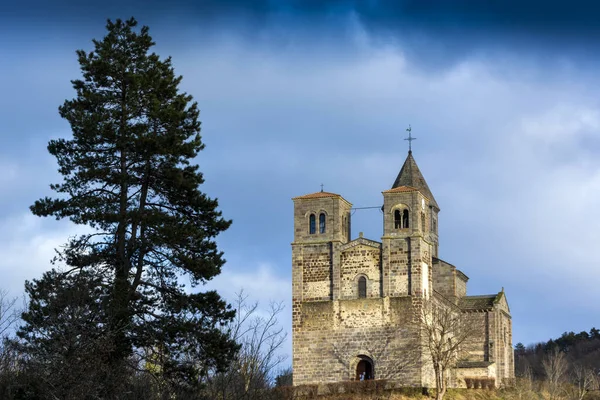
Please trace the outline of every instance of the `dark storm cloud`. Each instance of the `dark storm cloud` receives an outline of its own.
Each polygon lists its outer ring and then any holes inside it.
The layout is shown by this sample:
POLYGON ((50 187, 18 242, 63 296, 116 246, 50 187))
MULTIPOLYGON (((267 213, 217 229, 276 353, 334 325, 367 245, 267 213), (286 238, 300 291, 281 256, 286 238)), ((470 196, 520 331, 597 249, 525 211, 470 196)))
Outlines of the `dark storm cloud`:
POLYGON ((160 0, 128 0, 124 1, 110 0, 91 2, 67 0, 49 2, 41 0, 13 1, 3 6, 8 15, 42 15, 55 18, 72 16, 83 17, 96 17, 100 14, 133 11, 143 14, 157 16, 175 14, 192 18, 208 18, 231 14, 243 14, 249 17, 268 17, 285 13, 301 18, 338 14, 355 13, 371 30, 386 29, 393 31, 419 27, 425 31, 440 32, 447 30, 465 31, 490 30, 512 33, 523 32, 533 34, 578 37, 586 40, 600 34, 600 3, 593 0, 579 0, 568 2, 552 0, 515 0, 493 1, 467 0, 437 1, 409 0, 173 0, 168 2, 160 0))
POLYGON ((472 56, 492 58, 498 52, 547 64, 549 68, 565 59, 570 59, 583 64, 596 61, 600 44, 600 3, 592 0, 563 1, 519 0, 492 1, 470 0, 437 1, 407 0, 175 0, 171 1, 147 0, 110 0, 91 2, 68 0, 50 2, 38 0, 27 2, 13 2, 5 6, 4 15, 11 17, 0 31, 11 25, 34 27, 53 26, 57 29, 98 26, 98 21, 108 18, 125 18, 132 16, 158 30, 176 30, 180 27, 196 27, 211 36, 217 31, 235 33, 249 41, 266 40, 275 45, 291 43, 320 43, 323 39, 343 43, 343 36, 353 32, 349 27, 349 21, 355 21, 375 40, 399 45, 412 62, 437 69, 472 56))
POLYGON ((565 59, 572 59, 584 64, 597 61, 596 50, 600 49, 600 3, 592 0, 581 0, 570 2, 551 0, 514 0, 492 1, 468 0, 436 1, 410 0, 348 0, 344 1, 296 0, 288 2, 288 8, 305 17, 315 17, 345 12, 356 17, 362 27, 374 37, 394 41, 402 47, 409 59, 436 68, 471 56, 490 57, 499 52, 547 64, 549 68, 565 59))

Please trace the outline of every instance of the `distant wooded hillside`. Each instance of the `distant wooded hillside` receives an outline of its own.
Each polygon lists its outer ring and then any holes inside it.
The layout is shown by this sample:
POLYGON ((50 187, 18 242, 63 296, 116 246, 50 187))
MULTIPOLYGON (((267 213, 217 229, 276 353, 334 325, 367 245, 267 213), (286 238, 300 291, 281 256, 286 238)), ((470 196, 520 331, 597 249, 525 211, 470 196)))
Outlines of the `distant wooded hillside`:
POLYGON ((548 341, 526 346, 519 342, 515 347, 515 371, 517 376, 522 377, 529 374, 535 379, 544 379, 545 375, 543 364, 545 357, 556 349, 565 354, 567 362, 571 367, 580 366, 593 370, 597 373, 600 372, 600 330, 593 328, 589 332, 583 331, 579 333, 569 332, 565 332, 557 339, 551 339, 548 341))

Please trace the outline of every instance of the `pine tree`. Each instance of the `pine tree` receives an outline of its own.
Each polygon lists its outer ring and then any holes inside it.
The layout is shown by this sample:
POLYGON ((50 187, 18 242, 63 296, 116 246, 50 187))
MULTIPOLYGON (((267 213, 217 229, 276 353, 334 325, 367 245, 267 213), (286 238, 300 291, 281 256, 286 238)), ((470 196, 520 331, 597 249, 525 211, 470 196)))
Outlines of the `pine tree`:
POLYGON ((45 273, 42 278, 25 284, 25 290, 30 301, 27 309, 22 315, 24 325, 17 334, 22 340, 11 343, 22 353, 27 355, 25 382, 12 382, 13 386, 27 389, 27 398, 79 399, 103 397, 103 382, 114 375, 105 361, 113 346, 106 322, 106 278, 94 270, 65 273, 54 269, 45 273))
MULTIPOLYGON (((60 115, 70 123, 73 138, 51 140, 47 149, 57 160, 63 181, 50 186, 59 196, 37 200, 31 209, 35 215, 69 219, 76 224, 89 226, 90 233, 70 239, 59 254, 72 273, 92 271, 105 277, 106 309, 104 313, 107 337, 111 338, 107 363, 116 370, 137 350, 160 349, 163 375, 187 382, 196 382, 207 370, 224 366, 236 351, 236 347, 218 327, 231 320, 235 312, 213 291, 203 292, 193 289, 220 273, 224 260, 214 240, 217 235, 229 227, 231 222, 223 219, 216 200, 209 197, 198 189, 204 180, 193 160, 204 147, 200 134, 199 111, 191 96, 177 90, 183 77, 175 75, 170 58, 162 60, 149 50, 154 44, 146 26, 138 30, 136 20, 107 22, 107 35, 101 40, 93 40, 94 50, 88 53, 80 49, 77 53, 83 78, 72 81, 77 97, 66 101, 59 109, 60 115), (189 278, 190 287, 181 283, 189 278)), ((41 291, 34 296, 52 298, 51 293, 41 291)), ((36 281, 38 287, 53 287, 36 281)), ((50 273, 41 280, 54 279, 50 273)), ((31 326, 23 329, 39 329, 31 326)))

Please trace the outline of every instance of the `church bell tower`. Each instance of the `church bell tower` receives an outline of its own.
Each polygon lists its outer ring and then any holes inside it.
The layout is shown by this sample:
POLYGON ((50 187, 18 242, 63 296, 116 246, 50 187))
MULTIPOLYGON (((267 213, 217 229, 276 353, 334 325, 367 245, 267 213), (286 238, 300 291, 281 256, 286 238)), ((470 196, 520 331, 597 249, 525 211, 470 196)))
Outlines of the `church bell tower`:
MULTIPOLYGON (((418 167, 410 149, 406 159, 398 175, 391 188, 383 192, 384 202, 383 210, 382 263, 384 267, 383 282, 383 295, 392 297, 409 295, 429 297, 432 291, 432 271, 433 258, 438 256, 438 226, 437 226, 439 207, 418 167)), ((409 141, 414 140, 410 134, 409 127, 409 141)))

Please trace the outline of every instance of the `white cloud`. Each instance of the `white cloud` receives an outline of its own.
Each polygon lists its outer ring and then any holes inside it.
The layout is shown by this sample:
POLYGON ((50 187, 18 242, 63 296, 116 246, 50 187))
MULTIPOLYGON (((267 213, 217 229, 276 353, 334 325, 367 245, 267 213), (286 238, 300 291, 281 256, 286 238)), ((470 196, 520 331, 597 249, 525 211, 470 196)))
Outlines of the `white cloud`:
POLYGON ((84 228, 68 223, 54 223, 51 231, 41 218, 28 214, 22 214, 0 219, 0 255, 0 275, 2 279, 0 283, 0 288, 8 290, 13 295, 19 295, 23 293, 23 286, 25 281, 41 277, 42 273, 52 267, 50 261, 55 255, 55 249, 61 247, 71 236, 85 232, 84 228))
POLYGON ((229 300, 235 298, 237 293, 242 290, 256 301, 267 304, 271 301, 283 301, 287 303, 291 300, 291 282, 279 276, 275 273, 275 268, 267 263, 251 263, 247 265, 235 265, 232 263, 227 263, 223 268, 222 273, 207 283, 208 288, 214 288, 222 295, 229 300))
MULTIPOLYGON (((239 293, 246 295, 248 304, 259 303, 255 316, 264 317, 269 317, 269 306, 271 302, 283 304, 284 308, 278 318, 278 325, 283 328, 288 335, 280 350, 280 354, 291 356, 292 351, 291 338, 291 281, 277 275, 274 268, 267 263, 250 263, 243 265, 226 264, 221 274, 216 277, 206 285, 206 289, 214 289, 230 303, 234 303, 239 293)), ((291 363, 291 358, 286 361, 291 363)))

